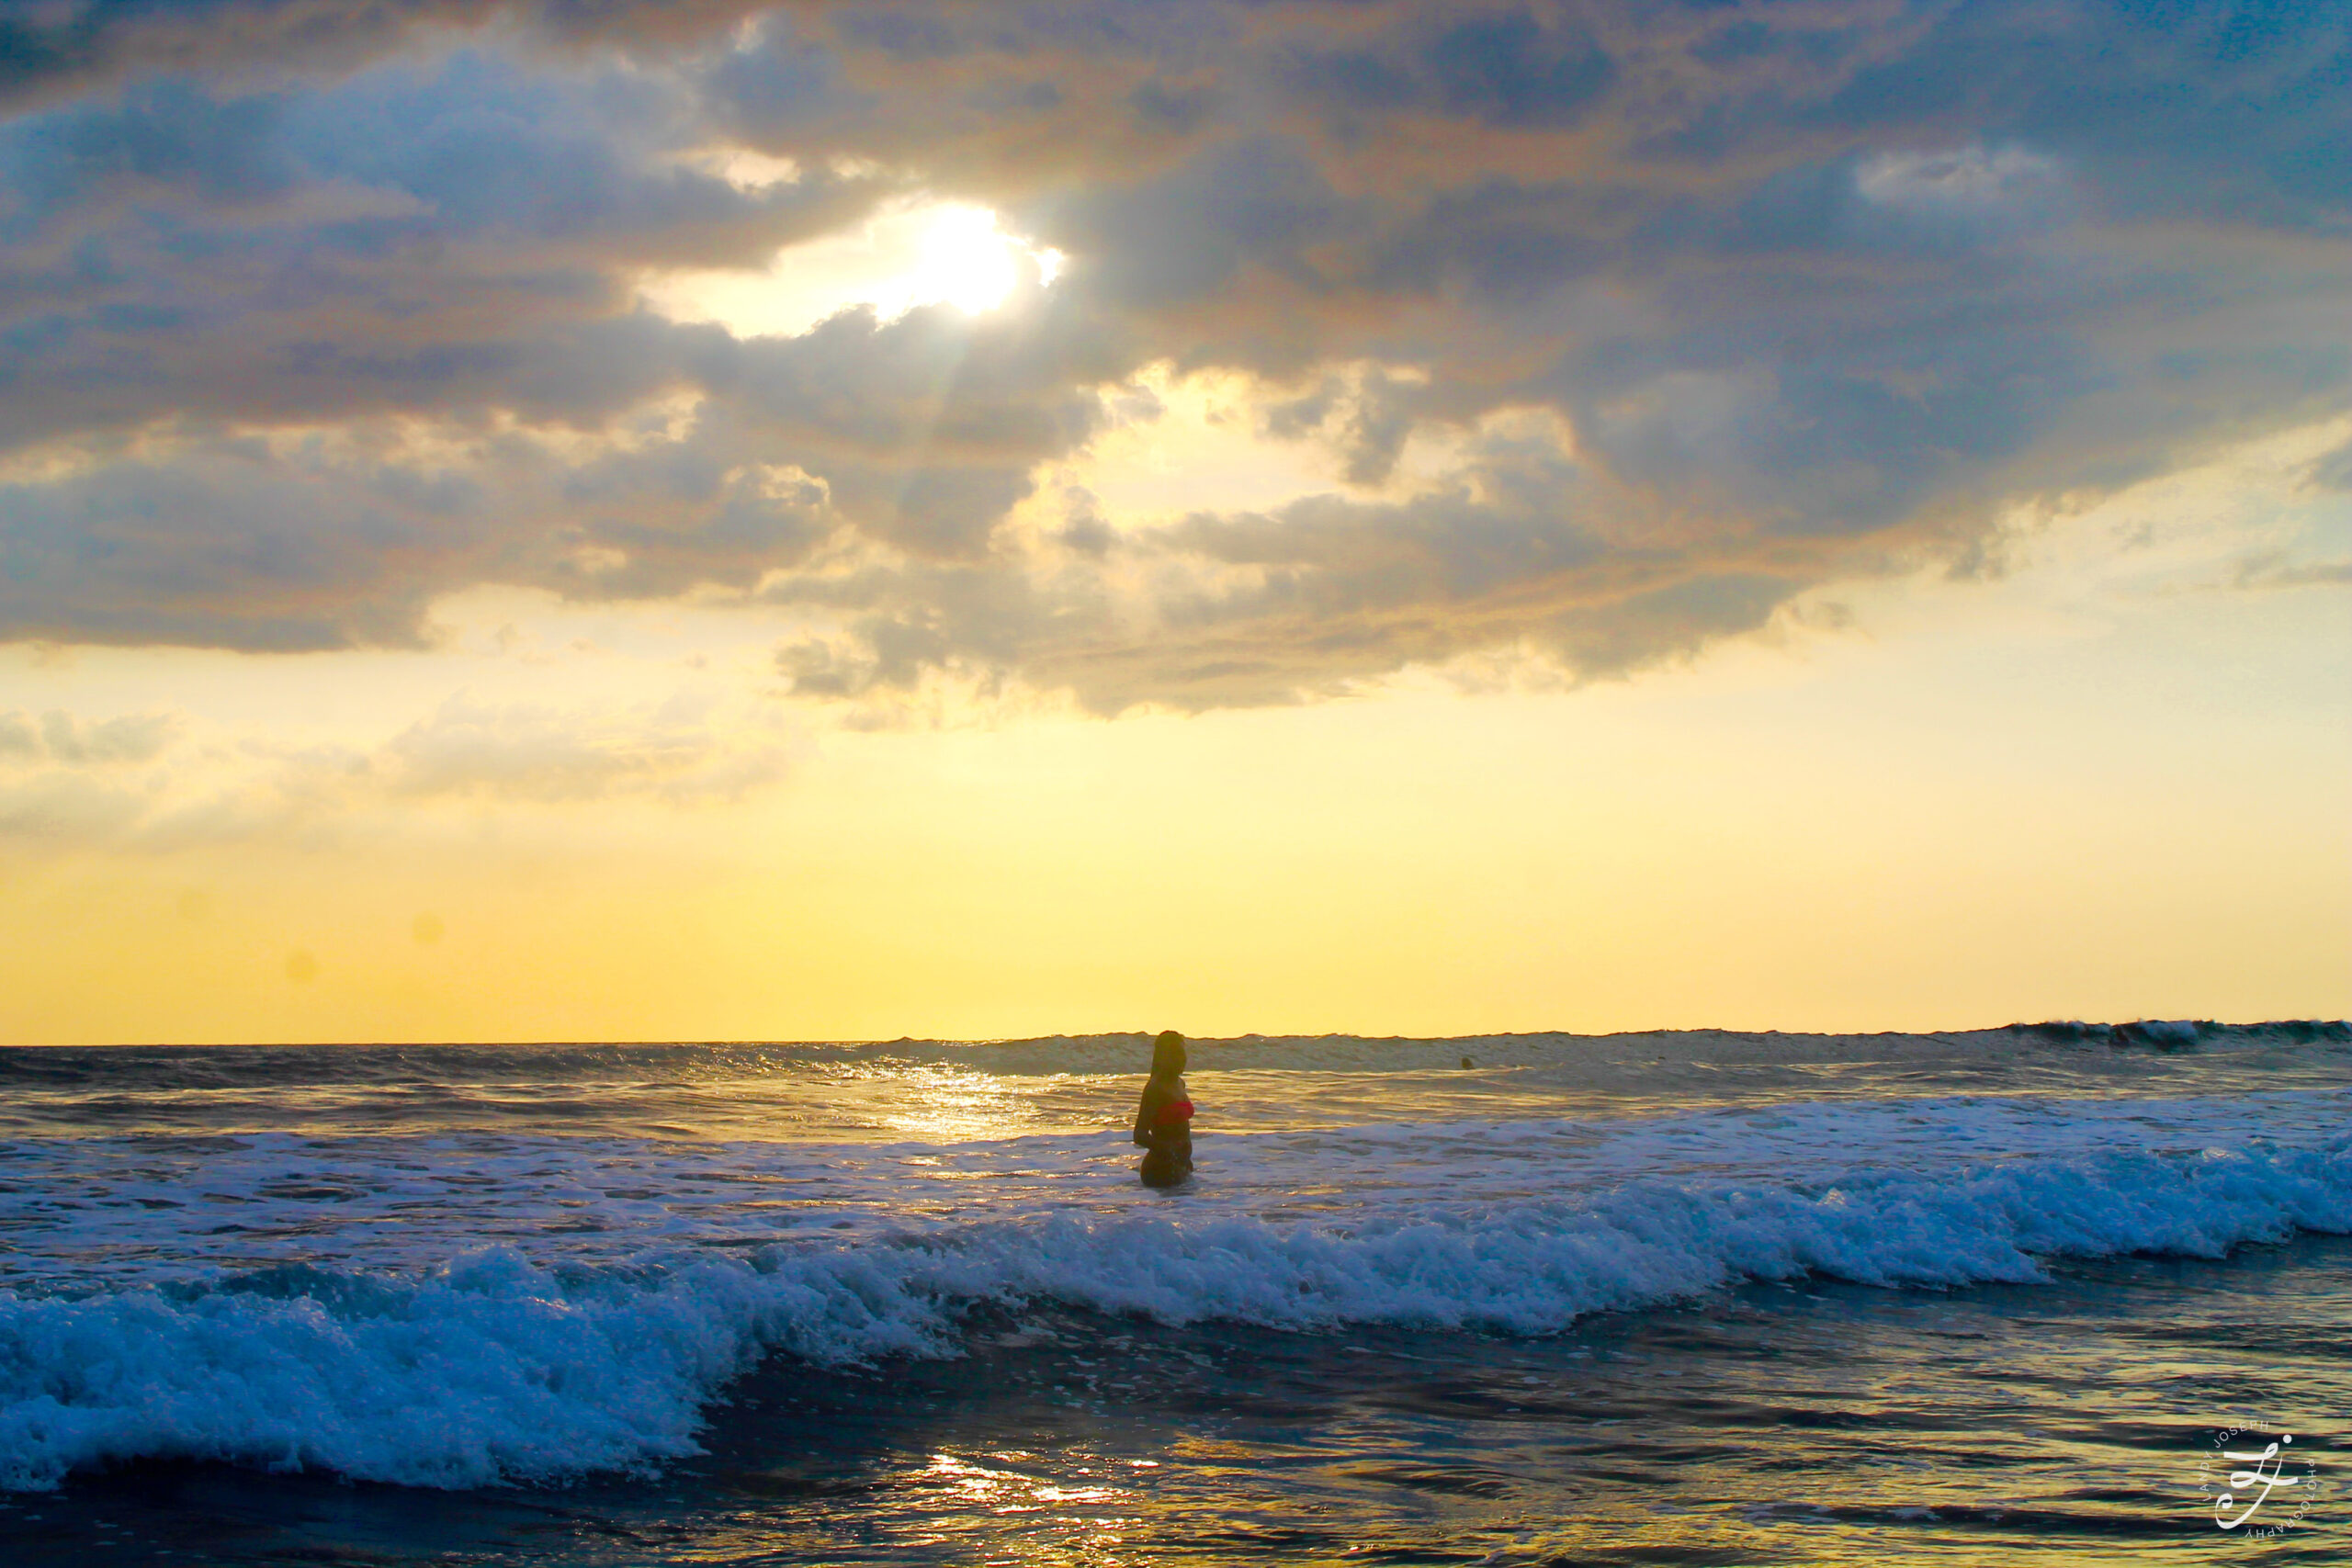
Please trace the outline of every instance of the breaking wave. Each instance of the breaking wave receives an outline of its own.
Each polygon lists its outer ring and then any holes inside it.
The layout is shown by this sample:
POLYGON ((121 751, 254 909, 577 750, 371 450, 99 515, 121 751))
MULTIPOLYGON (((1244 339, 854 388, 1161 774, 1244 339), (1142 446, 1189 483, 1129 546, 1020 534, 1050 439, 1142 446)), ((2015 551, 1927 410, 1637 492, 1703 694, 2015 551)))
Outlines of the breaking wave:
MULTIPOLYGON (((2210 1257, 2303 1230, 2352 1233, 2352 1140, 2335 1134, 2300 1147, 2125 1148, 1978 1158, 1930 1173, 1851 1165, 1775 1178, 1642 1175, 1563 1196, 1465 1201, 1431 1186, 1327 1216, 1170 1205, 1162 1213, 1031 1213, 769 1243, 733 1254, 651 1249, 626 1263, 537 1260, 504 1246, 472 1251, 435 1268, 290 1265, 78 1294, 0 1292, 0 1486, 47 1489, 75 1469, 138 1459, 210 1460, 435 1488, 549 1481, 596 1470, 643 1470, 695 1452, 704 1411, 742 1372, 772 1355, 829 1364, 957 1354, 959 1325, 976 1307, 1044 1303, 1179 1323, 1220 1321, 1306 1332, 1371 1324, 1550 1334, 1588 1314, 1681 1302, 1732 1282, 1815 1275, 1892 1288, 2042 1280, 2052 1260, 2147 1252, 2210 1257)), ((1525 1191, 1546 1191, 1542 1169, 1529 1169, 1525 1191)))

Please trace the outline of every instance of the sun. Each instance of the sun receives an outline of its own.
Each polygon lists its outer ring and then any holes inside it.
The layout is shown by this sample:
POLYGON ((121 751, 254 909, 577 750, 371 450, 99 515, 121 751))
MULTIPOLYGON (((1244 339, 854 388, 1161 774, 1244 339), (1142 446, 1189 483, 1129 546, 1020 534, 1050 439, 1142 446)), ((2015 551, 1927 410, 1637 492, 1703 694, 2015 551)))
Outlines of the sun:
POLYGON ((1000 215, 984 206, 945 202, 920 213, 912 266, 891 281, 876 303, 878 312, 888 318, 926 303, 949 303, 969 314, 978 314, 1001 306, 1021 280, 1024 262, 1035 269, 1040 285, 1050 283, 1063 262, 1059 252, 1031 245, 1004 231, 1000 215))
POLYGON ((975 203, 922 200, 886 209, 857 227, 788 246, 759 270, 674 270, 650 275, 641 280, 642 295, 652 309, 674 320, 717 321, 740 336, 800 333, 843 309, 865 304, 887 322, 922 307, 946 304, 974 316, 1005 306, 1025 284, 1050 286, 1064 268, 1064 255, 1006 230, 1000 213, 975 203))

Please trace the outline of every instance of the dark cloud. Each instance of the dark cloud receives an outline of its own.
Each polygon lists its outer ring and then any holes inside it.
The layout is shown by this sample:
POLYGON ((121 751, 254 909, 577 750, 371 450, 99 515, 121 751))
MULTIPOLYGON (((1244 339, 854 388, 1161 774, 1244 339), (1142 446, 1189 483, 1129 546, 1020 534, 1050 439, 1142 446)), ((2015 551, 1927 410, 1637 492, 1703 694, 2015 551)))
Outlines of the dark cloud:
POLYGON ((52 101, 62 94, 100 89, 125 77, 155 73, 237 72, 291 65, 345 71, 403 46, 422 30, 478 28, 494 21, 514 23, 554 44, 596 42, 653 48, 694 43, 730 27, 758 8, 756 0, 19 0, 0 16, 0 107, 52 101))
POLYGON ((462 558, 481 536, 476 495, 463 479, 413 487, 400 481, 415 476, 275 461, 263 450, 216 447, 159 463, 119 461, 71 480, 0 487, 0 620, 16 637, 105 643, 177 642, 282 652, 413 640, 424 601, 452 582, 446 563, 462 558))
POLYGON ((1280 79, 1302 97, 1344 123, 1352 137, 1366 136, 1398 116, 1421 114, 1474 120, 1508 129, 1557 130, 1577 124, 1618 78, 1615 62, 1577 20, 1556 16, 1540 17, 1532 8, 1433 8, 1368 43, 1334 47, 1306 44, 1292 52, 1280 67, 1280 79))
POLYGON ((2011 501, 2111 486, 2351 401, 2352 20, 2310 6, 2067 0, 2046 6, 1258 5, 745 5, 497 0, 57 0, 1 25, 0 444, 26 457, 0 491, 0 636, 293 649, 414 641, 434 596, 487 580, 613 598, 718 588, 837 617, 782 661, 804 693, 849 697, 915 685, 935 670, 1069 687, 1092 707, 1293 700, 1414 661, 1516 649, 1590 675, 1636 668, 1755 627, 1796 592, 1840 575, 1966 551, 2011 501), (1069 265, 1000 313, 848 311, 789 339, 667 321, 634 302, 645 269, 747 266, 915 190, 990 203, 1069 265), (1338 493, 1137 530, 1076 500, 1058 528, 1007 528, 1049 462, 1084 451, 1125 381, 1156 362, 1259 378, 1261 430, 1339 453, 1338 493), (794 177, 760 186, 728 179, 712 155, 734 146, 789 161, 794 177), (1447 474, 1394 489, 1419 438, 1461 453, 1447 474))
POLYGON ((1112 324, 1079 318, 1055 299, 1037 300, 1036 315, 1007 310, 974 319, 951 307, 923 307, 886 325, 867 309, 842 312, 797 338, 757 338, 702 363, 702 375, 735 416, 771 434, 816 446, 871 455, 920 449, 932 454, 1032 460, 1068 452, 1091 431, 1100 401, 1090 383, 1123 375, 1132 364, 1102 339, 1112 324))
POLYGON ((1909 49, 1860 65, 1823 109, 1862 135, 1954 125, 2036 145, 2079 166, 2109 211, 2121 217, 2185 216, 2201 223, 2243 223, 2346 232, 2352 219, 2346 194, 2352 181, 2352 26, 2342 14, 2283 0, 2119 0, 2043 11, 1984 5, 1940 8, 1909 49))
POLYGON ((778 668, 804 695, 854 699, 914 686, 933 670, 993 687, 1014 676, 1071 691, 1087 708, 1111 715, 1142 702, 1185 709, 1285 703, 1335 693, 1412 661, 1434 663, 1498 648, 1545 659, 1587 679, 1621 674, 1761 626, 1785 600, 1841 564, 1836 545, 1792 541, 1763 549, 1736 537, 1695 538, 1628 549, 1607 536, 1641 501, 1581 466, 1544 432, 1503 429, 1480 439, 1450 481, 1401 503, 1314 496, 1265 513, 1195 514, 1161 528, 1119 535, 1101 528, 1080 503, 1057 568, 1024 573, 989 564, 928 565, 781 581, 766 592, 770 601, 839 611, 844 635, 794 642, 779 651, 778 668))
POLYGON ((0 129, 0 163, 12 197, 1 208, 0 444, 170 419, 258 421, 505 408, 532 418, 595 423, 682 378, 697 335, 628 313, 630 267, 755 264, 786 244, 857 218, 887 186, 816 171, 763 190, 746 190, 679 161, 693 146, 676 94, 629 73, 548 81, 512 65, 461 54, 429 65, 392 66, 336 86, 223 102, 185 81, 136 88, 119 102, 59 108, 0 129))

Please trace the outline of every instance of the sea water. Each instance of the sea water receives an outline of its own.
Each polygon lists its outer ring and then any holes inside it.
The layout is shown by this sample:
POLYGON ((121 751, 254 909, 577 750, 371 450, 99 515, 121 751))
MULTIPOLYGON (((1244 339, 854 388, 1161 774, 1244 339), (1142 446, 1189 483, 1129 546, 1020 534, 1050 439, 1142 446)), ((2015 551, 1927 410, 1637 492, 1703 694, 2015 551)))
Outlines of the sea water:
POLYGON ((1127 1128, 1149 1045, 1142 1034, 963 1043, 0 1051, 0 1541, 25 1562, 1738 1562, 2352 1560, 2345 1486, 2352 1379, 2352 1032, 2340 1024, 2175 1024, 1838 1037, 1702 1032, 1424 1040, 1249 1038, 1193 1043, 1197 1179, 1168 1193, 1140 1187, 1127 1128))

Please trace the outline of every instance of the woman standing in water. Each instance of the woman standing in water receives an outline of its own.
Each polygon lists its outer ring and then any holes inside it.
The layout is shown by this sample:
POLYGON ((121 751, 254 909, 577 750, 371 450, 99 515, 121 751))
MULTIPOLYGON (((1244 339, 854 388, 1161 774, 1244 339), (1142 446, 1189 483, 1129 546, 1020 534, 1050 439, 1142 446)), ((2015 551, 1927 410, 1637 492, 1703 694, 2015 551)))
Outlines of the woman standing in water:
POLYGON ((1142 1182, 1155 1188, 1171 1187, 1189 1179, 1193 1169, 1191 1127, 1193 1107, 1182 1075, 1186 1065, 1185 1037, 1173 1030, 1161 1032, 1155 1040, 1150 1075, 1142 1090, 1132 1140, 1148 1150, 1139 1167, 1142 1182))

